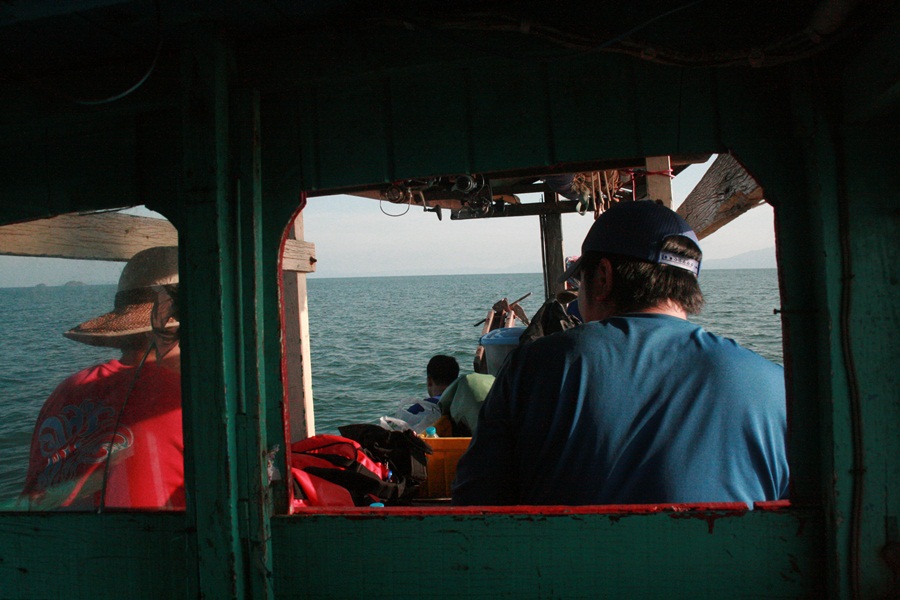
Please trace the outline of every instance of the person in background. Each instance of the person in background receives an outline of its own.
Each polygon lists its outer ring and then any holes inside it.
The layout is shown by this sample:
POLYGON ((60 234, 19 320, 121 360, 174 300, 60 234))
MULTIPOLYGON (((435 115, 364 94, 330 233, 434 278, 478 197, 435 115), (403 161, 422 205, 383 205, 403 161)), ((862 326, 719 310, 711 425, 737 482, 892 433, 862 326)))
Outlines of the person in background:
POLYGON ((786 408, 783 369, 730 340, 714 335, 687 321, 704 303, 698 280, 701 254, 696 235, 678 214, 650 200, 617 203, 598 218, 583 241, 582 256, 563 277, 580 276, 579 306, 586 323, 517 347, 502 368, 482 408, 471 445, 459 462, 451 498, 456 505, 554 505, 725 502, 767 501, 787 498, 789 472, 786 457, 786 408))
POLYGON ((457 360, 451 356, 441 355, 435 355, 429 361, 426 368, 426 385, 429 396, 425 401, 436 405, 441 396, 448 386, 458 378, 460 369, 457 360))
POLYGON ((21 498, 32 509, 102 510, 107 509, 185 509, 180 368, 177 307, 178 255, 176 247, 155 247, 137 253, 126 263, 119 280, 113 311, 79 325, 63 335, 84 344, 119 348, 121 357, 83 370, 64 380, 49 396, 39 414, 32 438, 28 471, 21 498))
POLYGON ((488 394, 495 378, 492 374, 472 373, 458 378, 445 389, 441 396, 438 404, 442 414, 450 419, 450 430, 437 431, 441 436, 470 437, 477 426, 481 405, 488 394))
POLYGON ((459 375, 459 365, 454 357, 443 355, 435 355, 428 361, 426 369, 426 386, 428 397, 401 408, 391 417, 382 417, 379 424, 383 427, 389 429, 411 429, 417 433, 422 433, 428 427, 434 424, 442 415, 438 403, 443 392, 459 375))

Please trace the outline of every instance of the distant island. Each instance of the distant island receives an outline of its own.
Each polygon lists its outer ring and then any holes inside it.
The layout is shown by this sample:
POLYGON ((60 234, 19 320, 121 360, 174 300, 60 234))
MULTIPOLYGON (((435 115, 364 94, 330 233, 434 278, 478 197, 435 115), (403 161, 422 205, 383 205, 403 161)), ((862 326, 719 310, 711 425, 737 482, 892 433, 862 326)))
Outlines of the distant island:
POLYGON ((772 269, 777 268, 775 248, 771 247, 744 253, 731 257, 723 259, 714 259, 704 260, 702 264, 702 269, 772 269))
POLYGON ((31 289, 47 289, 65 287, 82 287, 105 286, 115 286, 116 282, 85 282, 78 280, 71 280, 65 283, 59 283, 53 282, 49 283, 43 282, 33 284, 29 283, 14 285, 3 285, 4 281, 0 278, 0 289, 30 288, 31 289))

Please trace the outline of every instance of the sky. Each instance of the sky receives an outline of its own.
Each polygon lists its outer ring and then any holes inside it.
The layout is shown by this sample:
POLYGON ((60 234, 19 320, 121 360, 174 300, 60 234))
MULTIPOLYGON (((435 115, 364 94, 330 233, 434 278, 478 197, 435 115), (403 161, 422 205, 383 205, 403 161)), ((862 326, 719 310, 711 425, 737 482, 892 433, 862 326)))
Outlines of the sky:
MULTIPOLYGON (((451 221, 446 211, 441 222, 434 213, 427 213, 420 207, 412 207, 401 216, 391 218, 382 213, 401 214, 405 207, 371 199, 347 196, 311 197, 304 212, 305 238, 316 245, 317 271, 309 277, 353 277, 360 276, 542 272, 539 218, 521 217, 451 221)), ((755 208, 703 240, 701 244, 705 260, 728 258, 750 251, 774 247, 774 216, 769 204, 755 208)), ((593 221, 591 213, 582 215, 562 214, 564 256, 581 255, 580 246, 593 221)), ((705 164, 689 166, 673 180, 673 203, 676 208, 696 185, 715 157, 705 164)))
MULTIPOLYGON (((446 211, 443 220, 414 206, 400 216, 387 216, 403 213, 406 207, 370 199, 343 195, 311 198, 304 212, 305 239, 316 245, 317 269, 310 277, 347 277, 403 275, 501 273, 538 273, 542 271, 539 218, 521 217, 451 221, 446 211)), ((61 285, 74 280, 89 284, 116 283, 123 263, 0 256, 0 287, 30 287, 38 284, 61 285)), ((767 204, 752 210, 701 241, 704 260, 730 258, 750 251, 774 247, 773 211, 767 204)), ((581 243, 593 220, 590 214, 562 214, 564 255, 579 256, 581 243)), ((699 181, 714 158, 706 163, 688 167, 673 179, 673 202, 676 208, 699 181)), ((129 213, 147 215, 149 211, 134 209, 129 213)))

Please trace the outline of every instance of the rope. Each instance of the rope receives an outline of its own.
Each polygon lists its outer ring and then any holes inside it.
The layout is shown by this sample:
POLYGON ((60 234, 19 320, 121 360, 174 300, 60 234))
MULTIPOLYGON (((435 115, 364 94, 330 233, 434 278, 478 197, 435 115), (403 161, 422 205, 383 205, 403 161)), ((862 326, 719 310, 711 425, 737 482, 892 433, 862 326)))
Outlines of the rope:
POLYGON ((115 423, 107 451, 107 456, 105 461, 100 500, 97 511, 98 514, 104 513, 106 494, 110 467, 116 435, 118 431, 122 416, 147 358, 152 350, 155 346, 155 342, 150 344, 139 362, 124 399, 120 408, 117 414, 115 423))

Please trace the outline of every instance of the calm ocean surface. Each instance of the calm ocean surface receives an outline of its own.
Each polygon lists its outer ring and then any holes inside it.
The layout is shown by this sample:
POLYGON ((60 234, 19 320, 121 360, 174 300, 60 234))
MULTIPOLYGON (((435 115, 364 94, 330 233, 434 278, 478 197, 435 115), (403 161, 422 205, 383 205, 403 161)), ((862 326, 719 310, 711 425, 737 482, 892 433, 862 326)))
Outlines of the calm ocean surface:
MULTIPOLYGON (((425 396, 425 366, 430 356, 440 353, 456 357, 464 374, 472 371, 472 361, 481 328, 476 326, 494 302, 506 296, 511 301, 531 291, 532 295, 521 303, 530 317, 540 306, 544 291, 541 274, 513 274, 327 279, 310 279, 308 285, 316 427, 318 433, 336 433, 338 425, 374 421, 410 400, 425 396)), ((0 505, 15 497, 23 483, 33 423, 45 398, 63 378, 85 367, 117 356, 114 350, 85 346, 62 337, 62 332, 85 320, 111 310, 115 285, 0 289, 0 321, 7 325, 6 335, 0 337, 0 483, 0 505)), ((699 279, 708 303, 703 313, 691 319, 710 331, 733 339, 775 362, 782 363, 780 320, 772 311, 779 306, 776 269, 758 270, 707 270, 699 279)))

